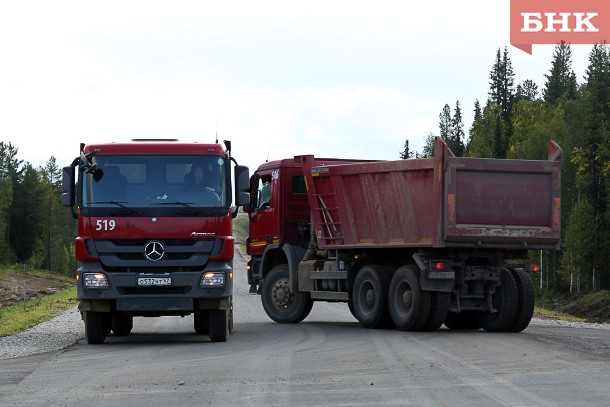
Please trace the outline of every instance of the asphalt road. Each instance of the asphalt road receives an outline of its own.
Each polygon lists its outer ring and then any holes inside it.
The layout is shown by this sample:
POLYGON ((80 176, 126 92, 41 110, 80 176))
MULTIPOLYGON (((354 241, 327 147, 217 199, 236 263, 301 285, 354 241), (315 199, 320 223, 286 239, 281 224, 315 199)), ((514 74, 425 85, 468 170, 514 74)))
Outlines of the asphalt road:
POLYGON ((194 335, 192 317, 136 318, 130 337, 109 337, 103 345, 87 345, 84 340, 64 350, 0 361, 0 406, 168 406, 240 405, 257 406, 345 405, 484 406, 606 406, 610 404, 610 329, 589 329, 533 323, 521 334, 499 334, 442 330, 430 333, 409 333, 392 330, 371 330, 360 327, 344 304, 316 303, 310 316, 300 324, 286 325, 273 323, 264 313, 258 296, 248 294, 243 260, 235 259, 235 331, 226 343, 211 343, 208 337, 194 335))

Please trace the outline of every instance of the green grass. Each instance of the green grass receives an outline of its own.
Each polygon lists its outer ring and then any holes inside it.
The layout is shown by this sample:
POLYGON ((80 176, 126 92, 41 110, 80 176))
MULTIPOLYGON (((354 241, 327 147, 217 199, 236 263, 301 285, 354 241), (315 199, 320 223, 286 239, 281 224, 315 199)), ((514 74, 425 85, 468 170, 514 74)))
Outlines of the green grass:
POLYGON ((561 312, 546 308, 536 306, 534 310, 534 316, 540 318, 544 319, 559 320, 573 322, 585 322, 586 319, 578 317, 561 312))
POLYGON ((48 280, 50 279, 58 281, 66 282, 71 284, 74 282, 74 278, 52 272, 45 270, 33 270, 29 269, 24 272, 23 269, 23 265, 17 264, 10 266, 4 266, 0 267, 0 279, 5 277, 11 274, 24 274, 32 276, 40 277, 48 280))
POLYGON ((76 297, 76 287, 70 287, 50 295, 44 296, 11 306, 0 308, 0 337, 17 333, 51 319, 55 316, 77 304, 76 297))
POLYGON ((536 301, 536 313, 540 313, 539 317, 575 321, 610 323, 610 291, 605 290, 582 294, 556 293, 546 290, 538 293, 536 301))

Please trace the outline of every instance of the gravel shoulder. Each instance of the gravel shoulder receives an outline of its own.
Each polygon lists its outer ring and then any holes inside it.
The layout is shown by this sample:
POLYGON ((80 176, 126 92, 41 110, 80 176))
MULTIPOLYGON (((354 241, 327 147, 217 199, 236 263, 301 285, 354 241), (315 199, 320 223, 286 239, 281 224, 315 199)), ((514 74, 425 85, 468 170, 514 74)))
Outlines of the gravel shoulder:
POLYGON ((59 350, 74 344, 84 337, 84 325, 77 307, 74 307, 48 321, 42 323, 34 327, 14 335, 6 336, 0 338, 0 360, 5 359, 59 350))

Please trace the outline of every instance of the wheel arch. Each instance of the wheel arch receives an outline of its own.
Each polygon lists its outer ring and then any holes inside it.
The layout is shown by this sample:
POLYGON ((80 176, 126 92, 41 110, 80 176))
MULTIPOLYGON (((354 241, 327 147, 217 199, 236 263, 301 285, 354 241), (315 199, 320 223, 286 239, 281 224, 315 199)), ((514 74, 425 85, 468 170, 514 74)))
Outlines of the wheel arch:
POLYGON ((283 244, 272 244, 267 246, 262 254, 261 269, 263 279, 272 268, 279 264, 287 264, 289 271, 289 285, 290 291, 294 293, 298 290, 298 278, 297 278, 299 262, 303 259, 306 250, 300 246, 287 243, 283 244))

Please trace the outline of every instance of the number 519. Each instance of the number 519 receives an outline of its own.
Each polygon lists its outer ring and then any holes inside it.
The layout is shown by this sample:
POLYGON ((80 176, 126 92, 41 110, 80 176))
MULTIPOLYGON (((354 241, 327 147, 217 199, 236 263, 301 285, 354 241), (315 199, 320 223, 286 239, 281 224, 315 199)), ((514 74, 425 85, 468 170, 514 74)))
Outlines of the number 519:
POLYGON ((97 220, 96 223, 96 230, 98 231, 102 230, 109 231, 114 230, 116 226, 116 224, 115 220, 97 220))

